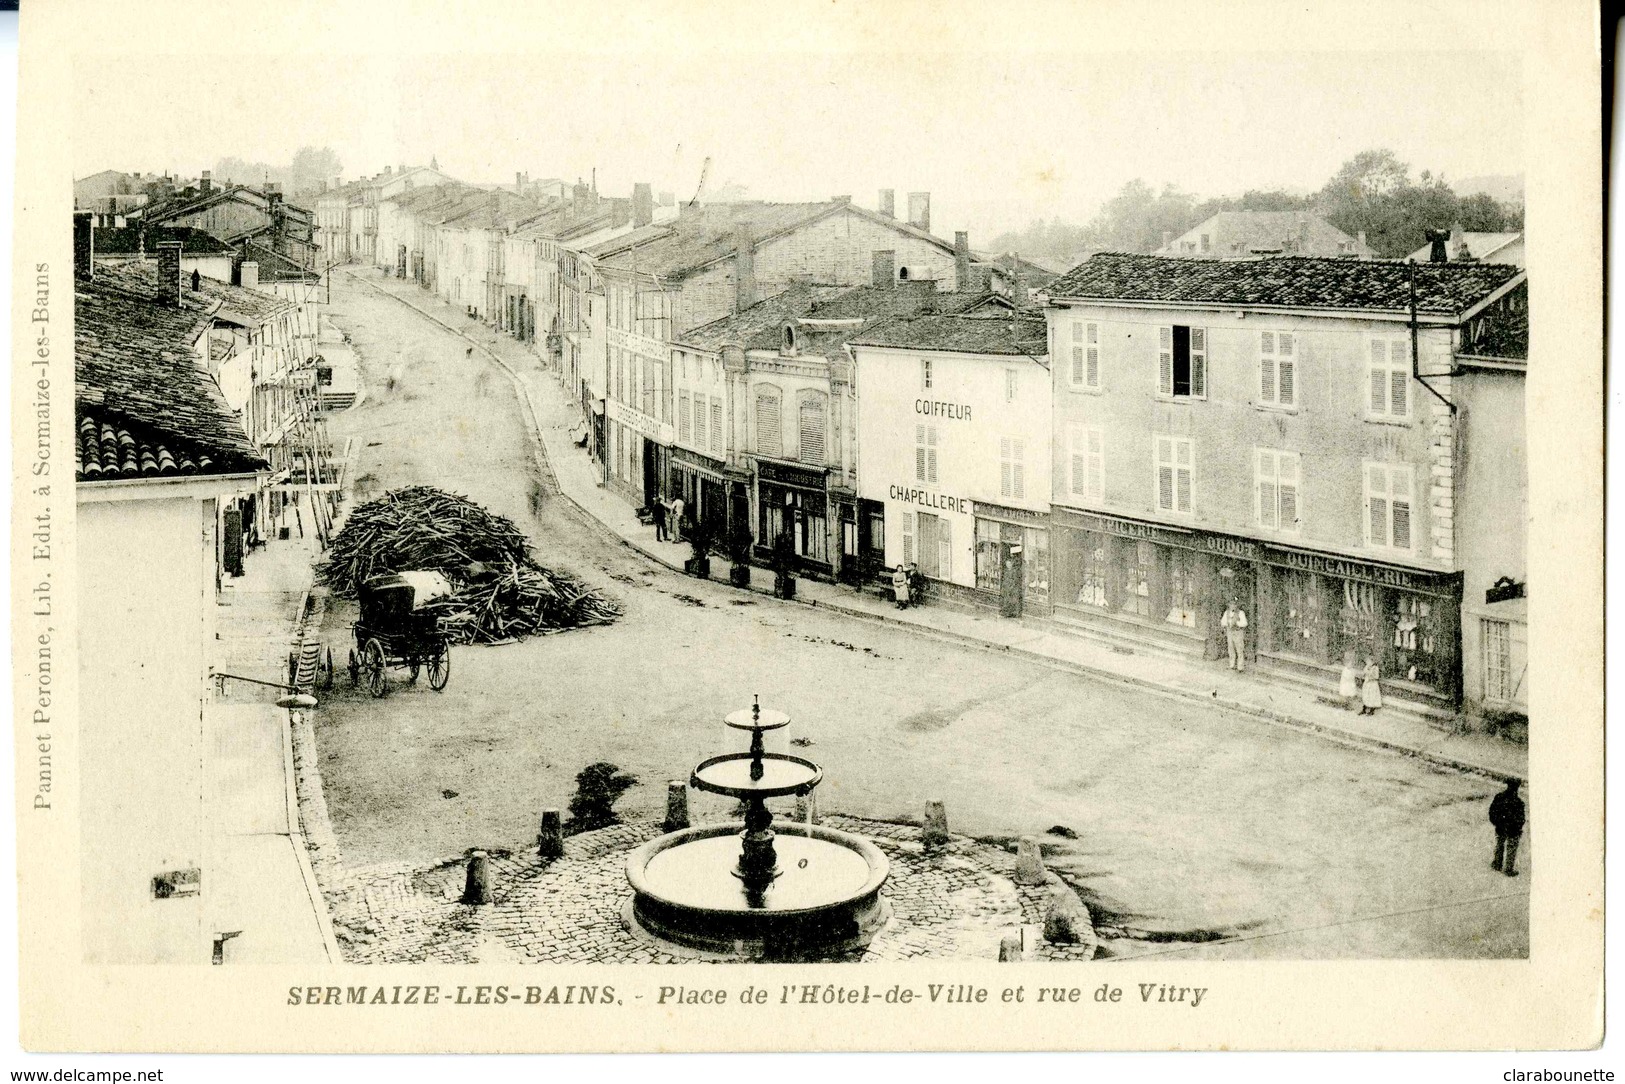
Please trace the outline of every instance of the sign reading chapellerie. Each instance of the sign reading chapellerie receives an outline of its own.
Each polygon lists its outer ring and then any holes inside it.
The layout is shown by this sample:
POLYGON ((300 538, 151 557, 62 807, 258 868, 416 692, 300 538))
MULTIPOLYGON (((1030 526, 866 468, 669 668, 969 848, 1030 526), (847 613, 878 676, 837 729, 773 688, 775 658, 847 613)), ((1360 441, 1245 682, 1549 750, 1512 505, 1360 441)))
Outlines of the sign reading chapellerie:
POLYGON ((969 499, 946 496, 921 489, 896 485, 890 485, 889 490, 889 497, 894 500, 917 504, 921 507, 970 515, 970 503, 969 499))

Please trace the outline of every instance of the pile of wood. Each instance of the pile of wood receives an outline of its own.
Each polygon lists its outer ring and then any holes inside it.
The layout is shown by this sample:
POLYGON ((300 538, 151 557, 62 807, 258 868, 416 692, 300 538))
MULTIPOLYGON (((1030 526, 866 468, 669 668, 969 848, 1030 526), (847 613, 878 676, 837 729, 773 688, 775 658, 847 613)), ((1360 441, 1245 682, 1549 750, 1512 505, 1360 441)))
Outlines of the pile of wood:
POLYGON ((453 585, 453 594, 430 603, 425 610, 438 616, 454 643, 490 643, 613 621, 621 612, 616 603, 570 577, 544 568, 536 562, 525 536, 512 521, 492 513, 464 497, 426 486, 413 486, 395 490, 355 508, 318 569, 318 580, 343 597, 355 597, 359 585, 379 575, 410 570, 440 571, 453 585))

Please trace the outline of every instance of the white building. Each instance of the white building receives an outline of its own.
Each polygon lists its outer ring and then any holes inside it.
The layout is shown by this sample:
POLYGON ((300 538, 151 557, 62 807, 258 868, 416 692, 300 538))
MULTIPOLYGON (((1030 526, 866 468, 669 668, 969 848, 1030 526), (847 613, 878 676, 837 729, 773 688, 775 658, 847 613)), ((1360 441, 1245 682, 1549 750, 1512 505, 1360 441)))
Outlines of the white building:
POLYGON ((913 563, 946 594, 981 603, 1000 601, 1019 614, 1023 600, 1047 606, 1049 587, 1049 548, 1051 389, 1044 320, 1038 316, 1015 314, 1002 304, 960 314, 934 314, 895 318, 856 337, 849 346, 856 362, 858 402, 857 444, 859 497, 883 509, 886 567, 913 563))

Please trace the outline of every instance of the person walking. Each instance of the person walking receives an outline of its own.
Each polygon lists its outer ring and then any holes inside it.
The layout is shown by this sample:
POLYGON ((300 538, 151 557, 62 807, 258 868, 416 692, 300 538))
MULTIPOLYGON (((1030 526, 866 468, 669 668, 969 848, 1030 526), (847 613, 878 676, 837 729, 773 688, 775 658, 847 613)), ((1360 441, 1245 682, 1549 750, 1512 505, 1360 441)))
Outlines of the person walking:
POLYGON ((1360 692, 1361 704, 1359 715, 1373 715, 1383 704, 1383 700, 1380 682, 1380 671, 1374 657, 1368 655, 1360 692))
POLYGON ((896 608, 900 610, 907 608, 910 600, 910 588, 908 572, 903 565, 899 564, 891 574, 891 580, 896 608))
POLYGON ((1509 878, 1518 876, 1515 866, 1517 854, 1525 824, 1526 814, 1525 804, 1519 795, 1520 782, 1516 779, 1510 779, 1503 790, 1490 803, 1488 816, 1496 834, 1496 843, 1492 868, 1503 873, 1509 878))
POLYGON ((1238 671, 1245 671, 1245 633, 1248 623, 1245 611, 1239 607, 1238 600, 1232 597, 1221 617, 1221 625, 1224 631, 1228 650, 1229 668, 1238 671))
POLYGON ((670 508, 668 524, 668 531, 670 540, 680 543, 683 539, 683 517, 685 509, 685 502, 680 495, 673 498, 670 508))
POLYGON ((653 503, 652 512, 655 530, 655 541, 666 541, 668 536, 667 523, 667 505, 665 499, 657 498, 653 503))
POLYGON ((1340 678, 1338 691, 1340 696, 1351 710, 1356 707, 1359 700, 1359 684, 1356 666, 1356 653, 1351 649, 1345 652, 1340 678))

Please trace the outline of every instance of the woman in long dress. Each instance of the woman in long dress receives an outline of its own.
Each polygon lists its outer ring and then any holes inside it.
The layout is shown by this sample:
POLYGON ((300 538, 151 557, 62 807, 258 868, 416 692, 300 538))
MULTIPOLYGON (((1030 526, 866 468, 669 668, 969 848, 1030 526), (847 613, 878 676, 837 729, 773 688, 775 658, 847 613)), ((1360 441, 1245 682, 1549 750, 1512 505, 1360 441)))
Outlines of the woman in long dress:
POLYGON ((901 609, 906 608, 910 600, 910 590, 908 574, 903 565, 898 565, 892 575, 892 583, 896 608, 901 609))
POLYGON ((1361 687, 1362 715, 1373 714, 1383 704, 1380 682, 1380 672, 1374 657, 1368 657, 1364 673, 1364 679, 1361 687))
POLYGON ((1357 705, 1360 691, 1356 667, 1356 655, 1352 650, 1345 653, 1339 684, 1339 695, 1351 709, 1357 705))

